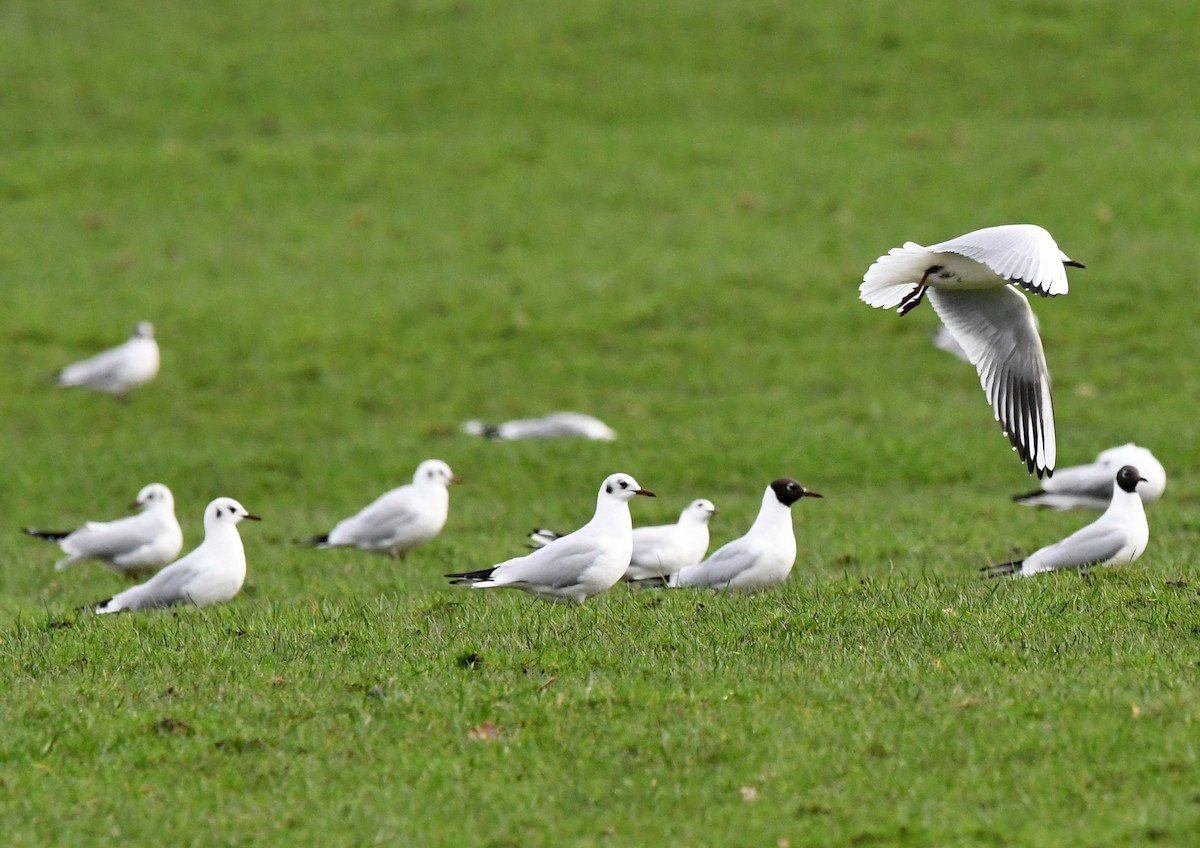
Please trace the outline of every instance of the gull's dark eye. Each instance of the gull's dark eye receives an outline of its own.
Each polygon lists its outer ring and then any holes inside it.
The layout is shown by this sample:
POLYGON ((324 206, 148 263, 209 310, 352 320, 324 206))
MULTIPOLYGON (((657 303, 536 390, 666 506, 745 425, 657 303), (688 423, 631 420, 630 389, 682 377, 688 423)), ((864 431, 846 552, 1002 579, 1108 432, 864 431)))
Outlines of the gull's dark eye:
POLYGON ((628 487, 628 485, 626 481, 622 480, 623 481, 619 481, 619 484, 622 489, 624 489, 628 487))

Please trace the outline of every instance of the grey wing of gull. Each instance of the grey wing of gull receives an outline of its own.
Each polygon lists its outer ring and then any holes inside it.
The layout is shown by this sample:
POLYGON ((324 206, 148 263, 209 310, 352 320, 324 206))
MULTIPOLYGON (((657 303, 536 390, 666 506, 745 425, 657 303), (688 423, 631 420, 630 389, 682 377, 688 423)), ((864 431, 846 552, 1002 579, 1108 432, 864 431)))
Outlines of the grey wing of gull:
POLYGON ((99 353, 92 357, 66 366, 61 373, 61 378, 67 382, 92 382, 105 380, 118 376, 123 369, 128 355, 127 349, 122 345, 99 353))
POLYGON ((1093 524, 1083 528, 1060 542, 1042 549, 1027 559, 1036 559, 1038 566, 1059 569, 1079 568, 1107 562, 1115 556, 1128 542, 1127 535, 1118 527, 1093 524))
POLYGON ((750 568, 758 559, 757 554, 739 540, 735 540, 714 552, 710 557, 693 569, 686 569, 687 578, 681 578, 681 583, 687 585, 723 586, 750 568))
POLYGON ((197 566, 186 558, 166 568, 144 583, 117 594, 113 599, 121 608, 133 610, 170 606, 189 600, 185 590, 197 572, 197 566))
POLYGON ((75 532, 66 540, 68 551, 74 555, 108 559, 137 549, 148 543, 153 538, 145 521, 130 521, 125 519, 112 522, 90 522, 75 532))
POLYGON ((406 528, 416 522, 417 515, 406 499, 386 500, 381 498, 366 507, 356 515, 341 521, 331 534, 346 534, 348 541, 355 544, 385 544, 403 533, 406 528))
POLYGON ((520 583, 557 588, 569 587, 576 584, 581 576, 596 560, 598 551, 595 539, 571 537, 567 535, 524 557, 510 560, 496 567, 503 570, 501 576, 504 583, 520 583))
POLYGON ((1062 469, 1056 472, 1054 477, 1042 484, 1044 491, 1051 493, 1071 493, 1108 501, 1112 492, 1115 469, 1098 464, 1076 466, 1062 469))
POLYGON ((1052 471, 1055 463, 1056 445, 1048 369, 1033 313, 1025 296, 1009 285, 1000 288, 968 291, 929 289, 927 295, 942 321, 966 352, 977 370, 986 395, 1005 433, 1030 471, 1042 476, 1045 471, 1052 471))

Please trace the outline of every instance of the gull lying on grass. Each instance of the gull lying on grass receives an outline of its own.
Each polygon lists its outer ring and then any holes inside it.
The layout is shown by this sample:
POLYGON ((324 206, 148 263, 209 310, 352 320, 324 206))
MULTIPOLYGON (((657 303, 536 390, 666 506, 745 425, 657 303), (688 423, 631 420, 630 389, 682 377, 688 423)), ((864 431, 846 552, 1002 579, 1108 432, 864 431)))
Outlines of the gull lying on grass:
MULTIPOLYGON (((704 557, 710 542, 709 521, 718 510, 710 501, 698 498, 683 510, 676 524, 636 527, 632 532, 632 552, 630 562, 622 579, 629 582, 646 581, 650 582, 661 581, 685 567, 698 564, 704 557)), ((560 536, 553 531, 539 528, 529 537, 535 547, 542 547, 560 536)))
POLYGON ((616 434, 607 424, 592 416, 575 412, 554 412, 539 418, 513 420, 497 425, 490 425, 474 420, 463 423, 463 431, 470 435, 482 436, 498 440, 511 440, 580 437, 592 440, 611 441, 616 439, 616 434))
POLYGON ((807 489, 792 478, 778 478, 765 489, 759 513, 753 525, 745 535, 721 547, 702 563, 682 570, 670 578, 671 587, 710 587, 716 589, 752 590, 772 586, 783 581, 791 571, 796 557, 796 544, 790 506, 803 497, 822 498, 821 494, 807 489))
POLYGON ((599 490, 595 512, 591 520, 575 532, 554 540, 524 557, 518 557, 478 571, 448 574, 452 584, 467 585, 476 588, 516 588, 552 602, 582 604, 589 598, 604 592, 620 580, 629 564, 632 550, 632 523, 628 503, 636 495, 654 497, 653 493, 641 488, 635 479, 627 474, 617 473, 606 478, 599 490))
POLYGON ((84 386, 93 390, 120 396, 139 386, 148 383, 157 376, 160 364, 160 355, 158 345, 154 337, 154 326, 149 322, 143 321, 137 325, 134 335, 123 344, 104 351, 88 359, 67 366, 58 374, 57 381, 60 386, 84 386))
POLYGON ((243 519, 259 521, 260 517, 250 513, 236 500, 222 497, 210 502, 204 513, 205 538, 203 543, 183 558, 164 568, 147 581, 88 607, 99 613, 129 611, 188 604, 199 606, 226 602, 235 597, 242 587, 246 573, 246 560, 237 525, 243 519))
POLYGON ((174 512, 174 498, 168 487, 160 483, 151 483, 142 488, 131 506, 142 510, 139 514, 107 522, 89 522, 74 531, 48 531, 25 527, 24 532, 35 537, 56 542, 68 556, 56 562, 55 568, 60 571, 80 561, 91 559, 99 561, 112 571, 131 575, 156 569, 174 560, 183 547, 183 534, 174 512))
POLYGON ((1137 494, 1138 484, 1146 481, 1134 466, 1126 465, 1119 469, 1112 484, 1110 504, 1100 518, 1059 542, 1043 548, 1022 559, 981 569, 992 577, 1010 574, 1024 576, 1050 571, 1131 563, 1140 557, 1148 544, 1149 532, 1141 497, 1137 494))
POLYGON ((1056 445, 1049 375, 1033 311, 1018 286, 1043 296, 1066 294, 1069 288, 1064 266, 1084 267, 1061 251, 1050 234, 1037 225, 1021 224, 985 228, 926 248, 910 241, 874 261, 860 285, 860 299, 876 308, 897 308, 901 316, 915 308, 926 294, 950 334, 974 365, 998 421, 1027 468, 1040 478, 1054 472, 1056 445))
POLYGON ((435 538, 443 528, 448 516, 449 497, 448 486, 461 481, 444 461, 429 458, 416 468, 412 483, 393 489, 382 495, 355 515, 340 521, 330 532, 301 541, 322 549, 344 546, 356 547, 366 551, 401 557, 414 548, 435 538))
POLYGON ((1024 495, 1013 496, 1014 501, 1025 505, 1049 507, 1058 510, 1080 508, 1105 510, 1111 501, 1114 474, 1123 466, 1131 465, 1137 468, 1144 481, 1136 489, 1144 505, 1159 500, 1165 490, 1166 480, 1165 469, 1149 450, 1131 442, 1101 452, 1093 463, 1060 469, 1053 478, 1045 481, 1041 489, 1024 495))

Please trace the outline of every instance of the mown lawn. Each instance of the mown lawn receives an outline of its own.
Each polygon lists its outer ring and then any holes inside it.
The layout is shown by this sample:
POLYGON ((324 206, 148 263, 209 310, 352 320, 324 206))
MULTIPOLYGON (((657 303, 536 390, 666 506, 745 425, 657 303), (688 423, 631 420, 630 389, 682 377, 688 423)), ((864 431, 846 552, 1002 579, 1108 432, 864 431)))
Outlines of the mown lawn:
POLYGON ((1200 9, 1181 3, 894 4, 425 2, 157 4, 20 1, 0 8, 0 250, 5 308, 0 311, 0 509, 9 526, 0 539, 0 822, 7 844, 878 845, 1194 845, 1200 838, 1197 669, 1200 662, 1195 311, 1200 205, 1200 9), (1072 273, 1068 297, 1035 302, 1054 382, 1061 467, 1131 439, 1152 448, 1169 471, 1166 498, 1149 509, 1151 544, 1137 565, 1102 573, 987 583, 977 569, 1054 540, 1092 517, 1018 509, 1007 497, 1035 486, 1000 434, 971 370, 927 343, 936 318, 926 306, 903 319, 859 304, 856 285, 873 258, 907 239, 931 243, 987 224, 1040 222, 1088 269, 1072 273), (635 522, 668 522, 695 496, 715 501, 714 546, 746 530, 768 480, 787 473, 827 496, 796 506, 801 555, 788 585, 755 597, 615 591, 579 610, 447 587, 441 575, 514 556, 534 525, 571 527, 587 519, 601 478, 626 470, 660 497, 633 505, 635 522), (112 517, 149 480, 172 486, 189 548, 200 540, 203 505, 229 494, 266 519, 243 530, 251 570, 245 594, 224 608, 98 618, 71 612, 121 586, 97 565, 54 573, 55 550, 17 530, 112 517), (401 481, 431 455, 463 474, 444 535, 402 561, 294 546, 401 481), (61 365, 125 338, 139 319, 154 320, 163 349, 162 376, 124 403, 49 385, 61 365), (488 444, 458 433, 464 418, 504 419, 563 408, 596 413, 620 433, 616 443, 488 444))

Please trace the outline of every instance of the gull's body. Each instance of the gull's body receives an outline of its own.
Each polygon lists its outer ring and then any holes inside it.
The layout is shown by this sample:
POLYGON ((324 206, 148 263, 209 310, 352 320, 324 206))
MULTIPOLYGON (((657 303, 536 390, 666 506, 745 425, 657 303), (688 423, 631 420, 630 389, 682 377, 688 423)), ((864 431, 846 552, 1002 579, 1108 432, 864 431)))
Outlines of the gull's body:
POLYGON ((982 569, 991 577, 1009 574, 1028 576, 1042 572, 1131 563, 1141 556, 1148 544, 1149 532, 1141 497, 1137 493, 1138 484, 1145 481, 1136 467, 1126 465, 1116 472, 1111 487, 1111 500, 1105 512, 1095 521, 1059 542, 1043 548, 1022 559, 982 569))
POLYGON ((463 429, 467 434, 482 436, 498 440, 513 440, 579 437, 592 440, 609 441, 615 440, 616 434, 607 424, 592 416, 575 412, 554 412, 540 418, 516 419, 497 425, 489 425, 475 420, 464 422, 463 429))
POLYGON ((818 493, 808 490, 792 478, 779 478, 766 487, 758 516, 750 529, 745 535, 726 544, 701 563, 681 570, 670 579, 672 587, 709 587, 715 589, 755 590, 775 585, 786 579, 794 564, 797 551, 790 506, 803 497, 823 497, 818 493))
POLYGON ((201 545, 181 559, 164 568, 147 581, 117 594, 91 607, 98 613, 107 613, 184 605, 204 606, 229 601, 241 590, 246 574, 246 560, 237 525, 242 519, 260 520, 259 516, 251 514, 238 502, 230 498, 218 498, 210 503, 204 513, 205 538, 201 545))
POLYGON ((609 476, 600 487, 595 513, 589 522, 574 532, 554 540, 526 556, 515 558, 478 571, 445 575, 454 583, 480 588, 516 588, 552 602, 582 604, 589 598, 604 592, 620 580, 629 564, 632 551, 632 523, 628 503, 636 495, 654 496, 627 474, 618 473, 609 476))
POLYGON ((177 558, 183 546, 183 535, 175 515, 173 495, 167 486, 159 483, 151 483, 141 489, 133 505, 142 509, 138 514, 107 522, 89 522, 74 531, 47 531, 27 528, 23 531, 32 536, 56 542, 67 556, 55 563, 56 570, 62 570, 80 561, 97 560, 114 572, 132 575, 157 569, 177 558))
POLYGON ((1165 490, 1166 480, 1165 469, 1149 450, 1131 442, 1101 452, 1093 463, 1065 468, 1057 471, 1053 478, 1046 480, 1040 490, 1014 497, 1016 502, 1026 505, 1048 507, 1061 511, 1076 508, 1105 510, 1111 501, 1114 475, 1122 466, 1131 465, 1137 468, 1144 481, 1136 489, 1144 505, 1159 500, 1165 490))
POLYGON ((159 347, 154 337, 154 326, 149 322, 143 321, 137 325, 134 335, 121 345, 104 351, 90 358, 66 366, 59 374, 57 380, 60 386, 83 386, 101 392, 117 395, 123 395, 135 388, 151 381, 157 376, 160 365, 159 347))
POLYGON ((928 247, 909 242, 874 261, 860 286, 860 299, 876 308, 897 308, 902 315, 914 308, 926 294, 951 336, 975 367, 996 417, 1026 466, 1040 477, 1054 472, 1056 445, 1049 375, 1035 317, 1027 299, 1017 286, 1047 297, 1068 293, 1065 265, 1084 267, 1064 254, 1047 231, 1035 225, 1019 224, 986 228, 928 247))
POLYGON ((412 483, 394 489, 382 495, 355 515, 340 521, 329 533, 314 537, 307 541, 319 548, 349 546, 394 557, 402 556, 417 546, 433 539, 441 532, 447 519, 449 502, 448 484, 460 481, 446 463, 432 458, 421 463, 415 472, 412 483))
MULTIPOLYGON (((632 530, 632 551, 629 565, 621 579, 631 582, 666 578, 682 569, 702 561, 709 545, 709 520, 718 511, 711 501, 699 498, 683 510, 677 522, 673 524, 637 527, 632 530)), ((534 532, 530 538, 534 545, 540 547, 560 537, 552 531, 542 529, 534 532)))

